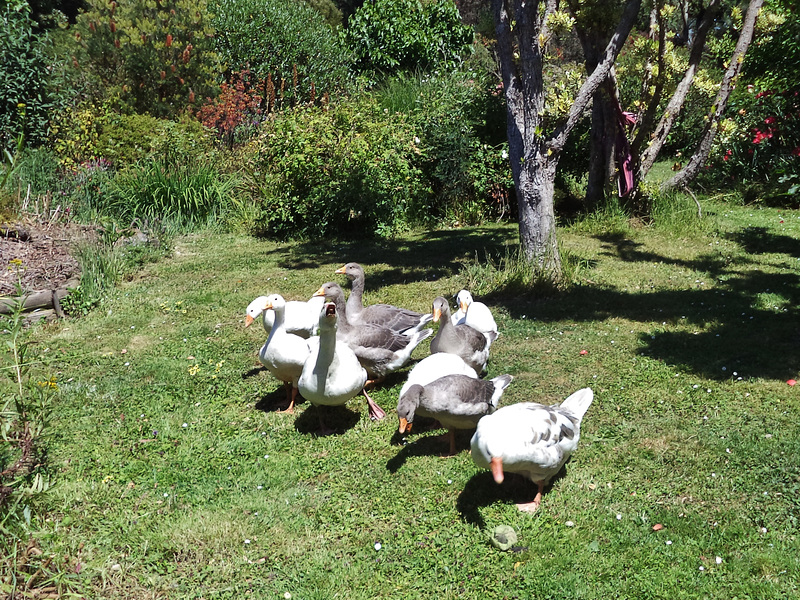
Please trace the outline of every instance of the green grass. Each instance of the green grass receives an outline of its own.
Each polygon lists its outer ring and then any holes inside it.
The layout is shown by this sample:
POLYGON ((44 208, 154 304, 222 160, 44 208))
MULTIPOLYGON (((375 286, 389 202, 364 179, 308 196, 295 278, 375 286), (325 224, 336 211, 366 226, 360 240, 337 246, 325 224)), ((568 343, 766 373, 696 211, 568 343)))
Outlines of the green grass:
MULTIPOLYGON (((473 464, 467 451, 469 432, 459 436, 460 454, 446 460, 436 431, 414 433, 405 447, 396 443, 393 412, 403 375, 392 378, 372 396, 390 413, 385 422, 369 422, 363 399, 353 400, 331 420, 340 433, 317 438, 315 408, 301 402, 295 417, 274 411, 284 391, 257 363, 264 331, 243 328, 244 308, 256 296, 276 291, 291 299, 306 299, 325 280, 345 281, 333 271, 350 259, 366 266, 368 303, 386 301, 426 311, 437 294, 453 298, 476 255, 501 256, 517 236, 512 225, 427 232, 379 242, 361 240, 282 244, 210 232, 180 238, 173 257, 147 266, 90 315, 37 329, 44 378, 56 374, 60 388, 52 419, 49 460, 56 477, 32 527, 45 555, 55 555, 65 571, 79 564, 82 592, 91 598, 283 598, 459 598, 788 598, 800 594, 797 540, 800 511, 800 436, 798 390, 784 383, 798 375, 800 216, 795 212, 711 203, 704 211, 713 224, 680 235, 658 228, 576 227, 559 231, 561 245, 580 266, 572 288, 551 296, 490 290, 479 299, 492 306, 501 331, 490 361, 488 377, 508 372, 516 377, 501 401, 554 403, 587 384, 595 390, 578 451, 546 493, 537 515, 520 514, 513 504, 532 490, 511 477, 501 487, 473 464), (518 551, 502 553, 487 542, 487 532, 500 523, 512 526, 519 536, 518 551)), ((426 356, 425 343, 413 356, 426 356)))

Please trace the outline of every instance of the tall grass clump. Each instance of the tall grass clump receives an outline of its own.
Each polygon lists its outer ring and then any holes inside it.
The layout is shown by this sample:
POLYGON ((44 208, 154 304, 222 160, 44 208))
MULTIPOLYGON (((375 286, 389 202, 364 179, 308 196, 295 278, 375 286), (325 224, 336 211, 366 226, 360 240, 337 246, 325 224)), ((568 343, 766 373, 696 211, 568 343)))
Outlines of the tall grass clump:
POLYGON ((594 210, 586 213, 582 215, 571 225, 570 229, 575 232, 591 234, 618 234, 627 232, 630 229, 629 216, 620 203, 619 198, 615 196, 610 196, 594 210))
POLYGON ((109 291, 121 280, 124 269, 124 262, 119 252, 112 247, 101 242, 78 244, 75 255, 80 267, 81 275, 79 286, 73 290, 69 294, 62 302, 65 312, 71 315, 80 315, 87 314, 89 310, 98 305, 109 291))
POLYGON ((700 203, 688 194, 673 190, 661 193, 655 190, 650 197, 650 214, 655 227, 676 235, 685 235, 690 232, 701 233, 706 233, 712 229, 714 223, 712 218, 705 214, 700 203))
POLYGON ((560 250, 562 269, 561 276, 557 280, 541 269, 536 262, 527 258, 520 246, 505 246, 503 252, 495 254, 486 253, 482 261, 477 252, 474 260, 463 265, 460 275, 464 286, 478 296, 517 296, 532 292, 538 296, 550 296, 558 291, 562 291, 577 283, 582 275, 589 266, 588 262, 562 247, 560 250))
POLYGON ((153 221, 159 219, 173 222, 179 228, 189 230, 211 224, 219 218, 228 206, 235 183, 232 178, 221 176, 212 164, 196 161, 179 161, 168 157, 132 167, 118 174, 114 181, 113 197, 107 208, 110 213, 122 222, 131 222, 135 219, 153 221))

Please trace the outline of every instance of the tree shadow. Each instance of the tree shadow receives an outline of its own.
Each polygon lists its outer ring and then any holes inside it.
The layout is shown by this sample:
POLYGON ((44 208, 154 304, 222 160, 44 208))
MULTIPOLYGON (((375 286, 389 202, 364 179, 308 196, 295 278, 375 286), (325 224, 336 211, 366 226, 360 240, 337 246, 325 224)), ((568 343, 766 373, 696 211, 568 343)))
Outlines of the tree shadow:
POLYGON ((469 229, 434 230, 409 240, 364 239, 332 242, 323 250, 318 242, 307 242, 271 250, 266 253, 280 256, 280 262, 288 269, 308 269, 331 263, 359 262, 365 269, 365 286, 367 290, 417 281, 427 281, 451 276, 459 271, 463 262, 472 258, 478 253, 497 253, 508 243, 516 243, 517 237, 516 231, 506 228, 473 228, 469 229), (377 264, 390 265, 385 268, 371 267, 377 264))
MULTIPOLYGON (((498 296, 494 303, 505 307, 511 316, 518 319, 526 315, 532 335, 536 335, 537 321, 593 322, 621 318, 650 325, 650 331, 640 335, 634 353, 646 355, 712 380, 726 380, 736 371, 739 378, 760 377, 782 380, 796 376, 800 361, 800 321, 797 308, 800 303, 800 278, 789 258, 783 263, 772 261, 775 272, 741 268, 754 262, 745 257, 735 260, 716 254, 703 255, 693 260, 681 260, 654 252, 641 250, 642 245, 621 235, 600 236, 607 244, 605 252, 626 262, 640 261, 675 265, 714 279, 713 288, 698 281, 686 289, 659 289, 650 281, 641 281, 639 290, 633 291, 595 285, 575 286, 568 291, 548 298, 505 298, 498 296)), ((751 253, 768 252, 784 253, 793 258, 800 256, 800 241, 781 235, 776 236, 760 228, 748 228, 730 236, 751 253)))
POLYGON ((741 246, 747 252, 753 254, 773 253, 786 254, 795 258, 800 257, 800 240, 789 236, 774 234, 765 227, 754 227, 747 227, 741 230, 729 233, 725 237, 730 240, 735 242, 741 246))

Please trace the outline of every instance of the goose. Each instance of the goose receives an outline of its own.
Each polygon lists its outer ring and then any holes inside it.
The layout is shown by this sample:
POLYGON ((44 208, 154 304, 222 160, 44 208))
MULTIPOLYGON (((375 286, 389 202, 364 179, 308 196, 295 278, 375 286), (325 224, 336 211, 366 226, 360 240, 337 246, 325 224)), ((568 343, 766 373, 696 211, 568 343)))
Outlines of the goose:
POLYGON ((474 369, 465 363, 461 357, 454 354, 442 353, 431 354, 420 361, 413 367, 409 373, 407 378, 400 391, 399 397, 402 397, 412 385, 417 384, 424 386, 441 377, 448 375, 466 375, 478 380, 478 375, 474 369))
POLYGON ((452 324, 466 324, 485 334, 491 332, 498 333, 498 327, 490 309, 484 303, 474 301, 470 292, 465 289, 461 289, 456 296, 456 301, 458 305, 458 309, 451 318, 452 324))
POLYGON ((503 407, 479 420, 476 431, 471 440, 471 452, 473 460, 478 467, 491 469, 495 481, 500 484, 504 479, 503 471, 520 473, 537 484, 537 492, 532 502, 517 505, 521 511, 535 512, 540 504, 544 487, 558 472, 578 446, 581 422, 593 399, 593 391, 589 388, 584 388, 572 394, 559 405, 548 406, 530 402, 525 402, 503 407))
POLYGON ((262 307, 263 312, 269 309, 274 310, 275 316, 274 324, 267 340, 259 352, 259 360, 271 374, 284 383, 289 401, 289 407, 283 412, 292 413, 298 391, 297 384, 305 362, 310 354, 309 344, 307 340, 297 335, 287 332, 284 325, 286 301, 278 293, 265 297, 265 302, 262 307))
MULTIPOLYGON (((313 297, 306 302, 298 301, 286 301, 284 324, 286 331, 307 339, 315 334, 318 326, 319 312, 324 302, 323 298, 313 297)), ((271 331, 275 318, 275 310, 263 309, 267 296, 260 296, 251 302, 246 309, 245 327, 249 327, 258 317, 262 316, 262 324, 268 335, 271 331)))
POLYGON ((450 308, 446 299, 440 296, 433 301, 433 320, 440 323, 439 329, 432 341, 430 347, 432 353, 446 352, 458 355, 479 374, 485 371, 489 355, 489 349, 497 334, 493 332, 485 334, 480 332, 466 324, 453 325, 451 321, 450 308))
POLYGON ((401 397, 398 403, 399 430, 401 434, 411 430, 415 415, 434 418, 447 428, 450 445, 449 456, 455 455, 455 429, 474 429, 480 419, 494 411, 505 389, 511 383, 513 376, 506 374, 487 381, 460 374, 441 377, 426 385, 413 384, 401 397))
POLYGON ((396 332, 409 334, 421 330, 433 317, 431 313, 424 314, 387 304, 376 304, 364 307, 362 298, 365 285, 365 276, 363 268, 358 263, 349 262, 334 272, 338 274, 345 274, 351 282, 351 291, 346 304, 350 324, 357 325, 369 323, 386 327, 396 332))
MULTIPOLYGON (((334 303, 324 303, 319 314, 319 336, 309 340, 310 353, 303 366, 297 385, 300 394, 315 406, 341 406, 361 392, 367 380, 367 372, 360 364, 354 352, 343 341, 337 341, 338 314, 334 303)), ((325 434, 331 431, 324 423, 318 407, 318 413, 321 431, 325 434)))
POLYGON ((367 390, 391 373, 401 368, 408 362, 415 347, 433 333, 431 329, 424 329, 408 335, 400 334, 387 328, 372 324, 353 325, 349 323, 343 289, 336 282, 326 282, 314 293, 335 304, 338 320, 337 339, 346 343, 353 351, 361 364, 366 370, 369 378, 364 387, 363 392, 369 404, 371 418, 377 420, 385 417, 385 413, 368 395, 367 390))

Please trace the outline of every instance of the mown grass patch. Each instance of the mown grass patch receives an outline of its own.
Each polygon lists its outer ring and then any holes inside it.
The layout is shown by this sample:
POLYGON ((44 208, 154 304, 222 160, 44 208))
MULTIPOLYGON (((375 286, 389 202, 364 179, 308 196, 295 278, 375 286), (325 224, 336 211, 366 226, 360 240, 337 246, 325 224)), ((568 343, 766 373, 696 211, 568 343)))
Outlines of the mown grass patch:
MULTIPOLYGON (((57 323, 35 331, 60 385, 48 455, 58 477, 32 528, 46 553, 70 556, 90 597, 239 598, 332 598, 510 597, 563 598, 782 598, 798 594, 799 438, 797 389, 785 383, 798 375, 797 321, 800 220, 795 213, 713 203, 714 228, 683 237, 654 227, 611 232, 562 229, 560 243, 586 265, 569 289, 548 295, 491 291, 479 299, 492 306, 501 330, 489 364, 489 377, 508 372, 516 377, 501 402, 558 402, 578 388, 591 385, 597 396, 585 419, 579 450, 550 487, 536 516, 519 513, 512 502, 527 499, 532 487, 510 476, 501 487, 470 461, 467 432, 457 438, 461 451, 452 459, 441 458, 443 430, 419 428, 401 445, 392 412, 404 376, 391 377, 372 397, 390 413, 384 422, 370 423, 361 397, 331 415, 338 434, 317 438, 315 409, 303 401, 294 417, 276 412, 284 389, 259 366, 256 354, 266 335, 257 327, 243 329, 244 307, 256 296, 276 291, 291 299, 306 299, 326 280, 345 281, 333 271, 351 259, 363 263, 367 274, 366 302, 390 302, 427 311, 436 295, 451 297, 465 284, 466 266, 487 251, 497 257, 517 236, 513 226, 426 232, 378 242, 359 240, 283 244, 209 232, 181 238, 171 259, 149 265, 84 318, 57 323), (487 543, 488 532, 499 523, 513 526, 519 537, 518 548, 504 554, 487 543)), ((413 356, 421 359, 429 349, 423 343, 413 356)))

